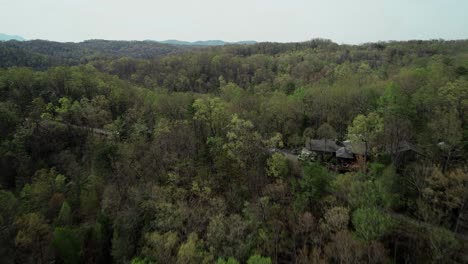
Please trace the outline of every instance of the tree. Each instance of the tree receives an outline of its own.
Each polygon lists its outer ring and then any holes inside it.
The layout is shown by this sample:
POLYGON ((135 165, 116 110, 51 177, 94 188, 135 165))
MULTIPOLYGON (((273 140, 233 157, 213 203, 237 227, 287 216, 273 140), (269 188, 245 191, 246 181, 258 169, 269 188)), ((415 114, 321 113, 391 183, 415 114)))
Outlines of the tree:
POLYGON ((436 228, 428 230, 428 237, 430 244, 431 250, 432 260, 437 263, 451 263, 455 262, 455 257, 456 251, 459 246, 458 240, 447 230, 443 228, 436 228))
MULTIPOLYGON (((365 161, 367 167, 367 159, 369 147, 372 147, 376 145, 378 137, 382 133, 383 129, 383 119, 377 114, 372 112, 367 115, 359 115, 355 117, 351 126, 348 127, 348 138, 353 141, 364 142, 365 146, 365 161)), ((365 171, 368 170, 366 166, 365 171)))
MULTIPOLYGON (((22 189, 21 194, 22 198, 26 201, 23 206, 28 208, 33 211, 39 211, 44 214, 48 213, 48 204, 52 205, 55 203, 49 203, 54 193, 57 189, 56 179, 58 175, 54 167, 51 170, 43 169, 39 170, 34 174, 33 179, 31 184, 28 184, 22 189)), ((58 204, 59 207, 62 204, 58 204)))
POLYGON ((380 239, 384 235, 388 232, 388 228, 389 228, 391 224, 391 220, 389 216, 381 212, 377 208, 368 207, 358 208, 353 214, 352 218, 352 222, 355 228, 357 236, 367 243, 370 243, 371 241, 380 239))
POLYGON ((177 247, 179 240, 177 233, 170 231, 162 234, 155 232, 148 233, 144 235, 144 242, 141 254, 146 257, 146 259, 153 261, 157 263, 172 263, 176 260, 174 258, 177 247))
POLYGON ((431 143, 438 146, 441 151, 442 149, 443 156, 445 156, 445 160, 443 163, 443 171, 447 170, 451 164, 452 159, 457 156, 460 156, 464 147, 462 121, 458 118, 458 114, 455 109, 448 112, 442 112, 441 110, 437 110, 432 120, 428 125, 430 135, 432 139, 431 143))
POLYGON ((112 248, 111 254, 115 262, 126 262, 130 261, 135 254, 137 242, 140 238, 137 234, 138 230, 139 222, 143 220, 138 216, 138 212, 136 207, 133 207, 118 211, 116 216, 113 221, 113 233, 111 242, 112 248))
POLYGON ((460 119, 466 124, 467 120, 466 118, 466 114, 468 110, 468 81, 466 80, 459 79, 455 81, 447 83, 446 85, 442 87, 438 90, 438 94, 442 103, 442 107, 446 109, 451 109, 456 110, 458 114, 460 119))
POLYGON ((216 136, 222 136, 222 133, 226 126, 228 121, 228 117, 226 111, 225 103, 220 98, 214 97, 216 98, 202 98, 196 99, 192 106, 195 110, 194 119, 201 122, 205 124, 209 132, 209 136, 213 137, 216 136))
POLYGON ((244 170, 247 175, 247 180, 250 184, 251 190, 258 190, 262 178, 259 172, 255 171, 258 167, 260 161, 266 153, 265 145, 261 136, 257 131, 255 131, 253 123, 247 120, 244 120, 233 114, 230 125, 228 126, 227 141, 223 146, 223 148, 231 159, 236 162, 236 163, 241 170, 244 170))
POLYGON ((30 213, 20 217, 14 222, 17 229, 17 233, 15 239, 15 245, 18 253, 17 257, 20 262, 27 263, 32 263, 38 260, 44 264, 49 258, 50 248, 50 244, 52 237, 50 226, 46 222, 43 216, 36 213, 30 213))
POLYGON ((65 201, 64 201, 59 212, 59 217, 58 215, 57 222, 58 224, 64 226, 73 224, 72 223, 72 211, 70 205, 65 201))
MULTIPOLYGON (((413 121, 415 120, 416 110, 411 98, 398 84, 391 82, 386 88, 383 95, 378 100, 378 113, 383 117, 384 129, 383 133, 387 151, 394 153, 399 147, 401 142, 410 138, 413 127, 413 121)), ((416 87, 411 85, 411 88, 416 87)))
MULTIPOLYGON (((325 143, 325 149, 327 146, 328 140, 332 140, 336 139, 337 134, 335 130, 332 126, 327 123, 323 123, 317 130, 316 134, 318 138, 323 139, 324 139, 325 143)), ((322 155, 322 160, 323 158, 323 153, 322 155)))
POLYGON ((363 262, 363 258, 365 250, 364 246, 361 241, 355 238, 350 232, 346 230, 342 230, 331 236, 331 240, 325 247, 325 252, 329 259, 338 261, 340 263, 359 263, 363 262))
POLYGON ((260 255, 256 254, 254 255, 253 255, 247 260, 247 264, 271 264, 272 262, 270 258, 268 257, 264 257, 260 255))
POLYGON ((391 225, 391 221, 390 216, 383 213, 378 209, 374 207, 362 207, 364 208, 359 208, 353 213, 352 220, 357 236, 364 241, 368 245, 367 250, 368 260, 371 260, 372 247, 371 246, 373 241, 378 240, 388 232, 391 225))
POLYGON ((457 222, 468 199, 468 174, 461 169, 458 169, 443 173, 440 168, 434 166, 430 175, 425 180, 425 187, 422 191, 422 198, 419 202, 420 207, 418 211, 425 221, 439 225, 441 224, 450 227, 451 219, 456 218, 457 222), (452 213, 457 211, 460 211, 457 216, 452 213))
POLYGON ((0 245, 2 245, 0 248, 0 262, 7 263, 13 263, 15 254, 14 247, 15 229, 13 224, 16 213, 17 215, 17 210, 18 202, 16 198, 13 193, 4 190, 0 190, 0 245))
MULTIPOLYGON (((288 96, 285 94, 279 92, 275 92, 269 96, 262 99, 260 106, 260 116, 256 116, 252 118, 260 129, 265 131, 282 133, 288 140, 293 134, 298 134, 302 120, 301 119, 303 116, 300 110, 302 106, 302 101, 297 99, 293 96, 288 96)), ((292 141, 287 144, 290 145, 294 145, 292 141)))
POLYGON ((61 260, 65 263, 82 263, 82 243, 81 239, 77 233, 73 230, 69 228, 65 227, 56 227, 53 233, 53 245, 61 260))
POLYGON ((333 207, 325 212, 324 217, 324 224, 323 228, 327 231, 335 233, 336 232, 338 232, 342 230, 346 230, 348 226, 350 218, 349 215, 349 211, 351 211, 347 208, 341 207, 333 207))
POLYGON ((230 257, 227 259, 219 258, 216 263, 217 264, 239 264, 239 262, 235 259, 231 257, 230 257))
POLYGON ((14 108, 14 105, 1 102, 0 103, 0 142, 2 141, 10 135, 16 128, 19 122, 19 118, 14 108))
POLYGON ((63 97, 58 100, 59 106, 54 107, 54 111, 56 114, 59 121, 70 122, 72 118, 72 109, 73 103, 70 99, 66 97, 63 97))
POLYGON ((303 171, 303 177, 296 182, 294 186, 295 202, 296 207, 300 210, 304 210, 306 208, 312 209, 314 202, 319 200, 323 195, 329 191, 330 181, 331 183, 331 178, 329 174, 325 168, 317 164, 313 163, 309 163, 304 166, 303 171))
POLYGON ((281 179, 287 176, 289 171, 287 158, 285 158, 283 154, 276 152, 272 154, 272 155, 267 161, 267 174, 272 177, 281 179))
POLYGON ((323 123, 317 130, 316 134, 318 138, 327 140, 330 139, 336 139, 337 135, 336 131, 335 130, 332 126, 327 123, 323 123))
POLYGON ((212 218, 208 225, 206 242, 209 250, 214 257, 232 257, 240 260, 245 259, 248 250, 248 246, 245 242, 245 238, 248 233, 246 221, 238 215, 234 214, 227 217, 221 214, 212 218))
POLYGON ((310 139, 315 137, 316 133, 316 131, 311 127, 307 127, 303 132, 302 138, 303 138, 304 143, 305 143, 310 139))
POLYGON ((344 194, 348 197, 348 202, 353 208, 366 207, 375 207, 385 209, 389 209, 394 201, 394 194, 389 190, 389 186, 385 185, 385 181, 380 178, 375 180, 367 180, 351 182, 347 188, 350 188, 348 192, 344 194))
POLYGON ((212 257, 208 255, 203 251, 203 247, 202 245, 203 241, 199 240, 197 233, 191 233, 188 238, 186 242, 182 243, 178 251, 177 256, 177 263, 186 264, 206 263, 212 257))

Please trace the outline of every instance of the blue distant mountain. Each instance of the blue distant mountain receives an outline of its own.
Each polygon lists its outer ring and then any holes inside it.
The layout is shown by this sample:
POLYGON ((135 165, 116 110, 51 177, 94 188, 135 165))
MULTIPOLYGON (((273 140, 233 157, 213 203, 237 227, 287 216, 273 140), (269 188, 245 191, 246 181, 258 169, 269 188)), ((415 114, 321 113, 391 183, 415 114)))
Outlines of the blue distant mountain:
POLYGON ((221 46, 231 44, 246 44, 244 45, 250 44, 254 44, 258 42, 254 41, 245 41, 231 42, 227 42, 220 40, 215 40, 197 41, 193 42, 176 40, 166 40, 162 41, 158 41, 156 42, 162 43, 176 45, 197 46, 221 46))
POLYGON ((1 33, 0 34, 0 41, 16 40, 19 41, 25 41, 26 39, 22 38, 24 37, 13 35, 9 35, 1 33))

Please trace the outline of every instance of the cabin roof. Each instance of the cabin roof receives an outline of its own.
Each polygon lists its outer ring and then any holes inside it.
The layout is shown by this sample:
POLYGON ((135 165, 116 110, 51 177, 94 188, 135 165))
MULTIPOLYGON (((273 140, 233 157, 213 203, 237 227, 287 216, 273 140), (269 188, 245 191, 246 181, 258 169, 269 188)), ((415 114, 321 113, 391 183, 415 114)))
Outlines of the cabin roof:
MULTIPOLYGON (((348 140, 341 142, 330 139, 309 139, 306 144, 306 149, 316 152, 332 153, 336 153, 336 157, 340 158, 351 159, 353 158, 353 155, 366 155, 366 147, 364 142, 352 142, 348 140)), ((391 154, 400 153, 410 151, 423 155, 421 151, 414 145, 406 141, 402 141, 397 145, 392 147, 390 146, 386 146, 385 151, 386 153, 391 154)))
POLYGON ((387 153, 392 154, 405 152, 409 151, 413 151, 414 152, 422 155, 423 153, 419 148, 412 144, 406 141, 400 141, 397 146, 393 147, 389 146, 387 146, 386 151, 387 153))
POLYGON ((353 154, 348 152, 345 147, 343 147, 339 148, 336 152, 336 157, 346 159, 352 159, 354 158, 353 154))
POLYGON ((312 151, 325 152, 330 153, 334 153, 342 146, 338 146, 334 140, 328 139, 311 139, 306 143, 306 148, 312 151))
POLYGON ((365 143, 361 142, 352 142, 348 140, 346 141, 343 142, 343 143, 347 152, 358 155, 365 155, 366 151, 365 143))

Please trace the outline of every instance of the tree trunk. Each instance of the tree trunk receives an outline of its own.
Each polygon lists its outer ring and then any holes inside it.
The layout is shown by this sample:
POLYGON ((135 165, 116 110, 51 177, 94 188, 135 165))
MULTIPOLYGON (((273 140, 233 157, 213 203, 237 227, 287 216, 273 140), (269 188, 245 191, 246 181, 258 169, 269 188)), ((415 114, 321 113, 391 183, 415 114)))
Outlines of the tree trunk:
POLYGON ((367 174, 367 164, 368 148, 368 144, 366 140, 365 143, 365 148, 364 163, 364 173, 367 174))
POLYGON ((467 202, 467 197, 465 197, 456 221, 455 230, 454 228, 454 233, 457 233, 458 231, 459 226, 462 219, 466 219, 464 218, 468 216, 465 216, 465 209, 467 202))
POLYGON ((452 152, 452 150, 449 150, 446 161, 445 162, 443 169, 444 174, 445 173, 447 169, 451 156, 452 152))

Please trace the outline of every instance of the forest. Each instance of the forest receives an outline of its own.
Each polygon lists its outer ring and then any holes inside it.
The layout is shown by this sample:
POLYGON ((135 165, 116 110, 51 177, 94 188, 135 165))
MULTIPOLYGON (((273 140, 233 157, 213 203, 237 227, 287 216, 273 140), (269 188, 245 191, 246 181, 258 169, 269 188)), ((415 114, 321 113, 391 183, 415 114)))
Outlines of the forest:
POLYGON ((468 40, 393 41, 342 46, 324 38, 298 43, 263 43, 209 47, 176 46, 154 42, 92 40, 79 43, 65 43, 36 40, 0 42, 0 263, 214 263, 218 264, 321 263, 468 263, 468 40), (350 157, 350 166, 343 167, 337 152, 318 151, 315 158, 302 158, 299 154, 311 140, 325 143, 325 147, 346 142, 365 146, 365 151, 350 157))

